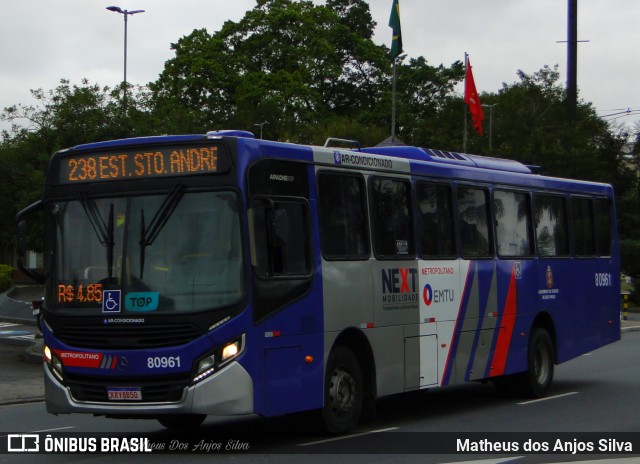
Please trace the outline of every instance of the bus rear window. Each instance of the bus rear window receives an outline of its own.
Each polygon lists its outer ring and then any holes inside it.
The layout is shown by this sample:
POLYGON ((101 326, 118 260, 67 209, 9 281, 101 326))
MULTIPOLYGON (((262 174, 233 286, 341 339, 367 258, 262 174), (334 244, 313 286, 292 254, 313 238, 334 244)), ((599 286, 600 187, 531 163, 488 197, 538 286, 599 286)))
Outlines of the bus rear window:
POLYGON ((595 244, 593 215, 592 204, 592 200, 587 198, 581 198, 573 197, 571 200, 573 239, 575 252, 575 256, 595 256, 596 252, 595 244))

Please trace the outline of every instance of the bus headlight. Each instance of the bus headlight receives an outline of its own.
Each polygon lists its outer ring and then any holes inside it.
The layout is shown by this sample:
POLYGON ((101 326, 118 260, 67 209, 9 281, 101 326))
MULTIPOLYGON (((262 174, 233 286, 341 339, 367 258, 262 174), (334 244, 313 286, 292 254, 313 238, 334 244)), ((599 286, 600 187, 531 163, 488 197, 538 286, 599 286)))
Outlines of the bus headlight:
POLYGON ((196 383, 202 380, 207 377, 215 371, 215 355, 209 355, 199 361, 197 368, 196 375, 193 379, 193 382, 196 383))
POLYGON ((62 382, 63 380, 63 366, 61 360, 53 353, 49 347, 45 345, 44 348, 44 357, 52 373, 62 382))
POLYGON ((219 365, 216 367, 220 367, 230 362, 236 358, 242 353, 244 349, 244 345, 245 335, 243 334, 242 336, 224 345, 219 351, 219 365))
POLYGON ((221 359, 221 363, 227 362, 234 358, 239 354, 241 346, 240 340, 227 344, 222 350, 221 359))
POLYGON ((238 357, 242 353, 244 346, 244 333, 242 336, 222 346, 213 352, 203 357, 198 360, 195 374, 193 378, 193 383, 199 382, 208 377, 217 370, 238 357))

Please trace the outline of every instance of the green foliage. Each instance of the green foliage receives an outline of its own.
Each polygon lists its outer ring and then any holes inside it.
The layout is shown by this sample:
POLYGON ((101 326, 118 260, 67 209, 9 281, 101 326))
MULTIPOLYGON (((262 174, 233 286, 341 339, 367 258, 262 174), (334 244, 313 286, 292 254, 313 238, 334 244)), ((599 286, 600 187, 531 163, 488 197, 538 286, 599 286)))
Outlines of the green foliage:
POLYGON ((635 278, 640 278, 640 240, 620 240, 621 253, 622 269, 624 273, 635 278))
POLYGON ((0 224, 0 245, 4 250, 11 251, 15 245, 15 217, 18 210, 34 202, 42 196, 44 184, 44 174, 49 158, 55 151, 84 143, 140 135, 149 135, 154 133, 153 119, 148 111, 148 95, 142 88, 128 92, 126 116, 119 93, 84 80, 80 85, 73 85, 67 80, 61 80, 57 88, 46 92, 41 89, 31 91, 36 103, 32 105, 16 105, 4 109, 0 115, 0 119, 13 123, 11 131, 3 131, 0 143, 0 175, 4 181, 0 183, 0 224))
POLYGON ((13 269, 11 266, 0 264, 0 293, 7 291, 11 287, 12 283, 12 273, 13 269))
MULTIPOLYGON (((217 33, 210 34, 205 30, 196 30, 172 45, 176 55, 169 61, 159 79, 150 86, 154 96, 156 111, 169 115, 177 108, 180 114, 185 107, 193 113, 183 124, 194 124, 209 128, 231 127, 252 130, 256 124, 267 121, 268 125, 263 126, 265 138, 309 142, 315 135, 311 129, 337 116, 353 117, 375 106, 378 96, 388 88, 388 64, 383 47, 375 46, 371 40, 373 25, 367 4, 360 0, 329 1, 329 6, 316 6, 311 1, 262 0, 237 23, 227 21, 217 33)), ((171 118, 172 124, 179 125, 181 121, 171 118)))
POLYGON ((634 281, 634 286, 631 291, 630 300, 636 305, 640 305, 640 240, 620 240, 622 269, 626 275, 633 277, 634 281))
MULTIPOLYGON (((264 138, 321 145, 328 136, 359 140, 363 146, 376 145, 390 134, 392 69, 387 47, 373 43, 374 23, 366 0, 326 0, 326 6, 307 0, 258 0, 239 22, 227 21, 218 32, 196 29, 171 45, 176 55, 168 61, 158 79, 146 87, 128 87, 126 103, 122 86, 112 89, 83 81, 77 86, 64 79, 53 91, 33 90, 34 106, 18 105, 3 109, 0 119, 16 123, 10 131, 3 131, 0 142, 0 196, 0 246, 10 251, 16 245, 14 220, 17 210, 41 197, 46 163, 54 151, 86 142, 163 133, 202 133, 208 130, 229 128, 256 131, 261 123, 264 138)), ((546 66, 532 73, 517 70, 517 81, 503 86, 497 93, 481 93, 482 103, 495 106, 485 110, 485 136, 479 137, 469 126, 467 152, 519 160, 527 164, 542 165, 546 174, 612 183, 616 189, 620 236, 640 241, 640 185, 638 178, 640 143, 640 124, 631 136, 624 128, 611 126, 597 116, 590 103, 579 101, 576 121, 567 118, 565 91, 556 68, 546 66), (632 136, 636 142, 630 157, 621 150, 632 136)), ((459 60, 448 66, 431 66, 424 57, 404 57, 397 61, 396 134, 407 144, 462 152, 465 105, 454 89, 464 78, 464 66, 459 60)))

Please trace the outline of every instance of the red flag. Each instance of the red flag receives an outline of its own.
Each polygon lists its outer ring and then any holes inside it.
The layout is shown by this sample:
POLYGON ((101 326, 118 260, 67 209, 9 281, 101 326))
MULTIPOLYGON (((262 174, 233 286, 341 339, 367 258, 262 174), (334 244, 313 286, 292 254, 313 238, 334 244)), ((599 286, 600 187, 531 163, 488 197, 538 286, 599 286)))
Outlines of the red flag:
POLYGON ((479 97, 476 88, 475 84, 469 59, 466 56, 466 66, 465 85, 464 102, 469 105, 469 109, 472 115, 473 126, 479 135, 483 135, 483 129, 482 124, 484 119, 484 115, 479 97))

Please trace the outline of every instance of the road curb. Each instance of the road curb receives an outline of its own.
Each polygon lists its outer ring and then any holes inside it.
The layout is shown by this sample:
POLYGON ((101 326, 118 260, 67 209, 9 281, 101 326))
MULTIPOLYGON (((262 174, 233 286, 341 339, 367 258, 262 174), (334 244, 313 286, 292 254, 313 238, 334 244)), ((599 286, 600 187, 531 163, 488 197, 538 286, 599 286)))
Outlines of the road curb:
POLYGON ((35 364, 41 364, 43 361, 43 342, 41 338, 24 350, 21 354, 21 358, 27 362, 35 364))
POLYGON ((640 325, 636 326, 632 326, 626 327, 621 328, 621 332, 624 333, 631 332, 635 332, 640 331, 640 325))
POLYGON ((20 316, 12 314, 0 314, 0 322, 9 322, 32 326, 37 326, 36 318, 32 314, 32 303, 24 300, 13 298, 13 295, 19 292, 21 288, 15 286, 0 295, 0 309, 6 304, 11 306, 20 305, 25 305, 25 316, 20 316))
POLYGON ((30 397, 21 399, 7 400, 6 401, 0 400, 0 406, 21 405, 19 404, 34 403, 41 402, 45 401, 44 396, 38 396, 36 397, 30 397))

